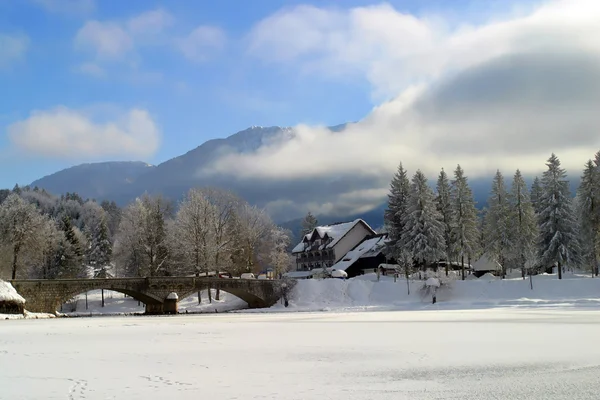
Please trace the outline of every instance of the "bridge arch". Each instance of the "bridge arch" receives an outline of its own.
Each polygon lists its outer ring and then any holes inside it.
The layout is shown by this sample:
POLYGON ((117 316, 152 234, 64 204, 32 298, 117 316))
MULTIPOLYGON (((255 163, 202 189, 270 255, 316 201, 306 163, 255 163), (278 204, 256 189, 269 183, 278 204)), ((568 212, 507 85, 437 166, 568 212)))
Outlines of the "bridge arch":
MULTIPOLYGON (((246 302, 250 308, 261 308, 269 306, 266 301, 260 297, 242 289, 233 288, 225 287, 213 287, 209 289, 218 289, 224 292, 226 292, 235 296, 246 302)), ((199 289, 198 288, 188 289, 180 293, 176 292, 180 300, 195 294, 199 291, 210 290, 206 287, 199 289)))
POLYGON ((62 295, 57 298, 57 302, 55 306, 57 312, 61 306, 77 296, 91 291, 100 290, 104 290, 116 292, 124 294, 130 297, 147 305, 162 304, 163 301, 154 295, 130 289, 110 286, 104 287, 106 285, 100 285, 99 287, 80 289, 74 289, 69 291, 65 291, 62 295))

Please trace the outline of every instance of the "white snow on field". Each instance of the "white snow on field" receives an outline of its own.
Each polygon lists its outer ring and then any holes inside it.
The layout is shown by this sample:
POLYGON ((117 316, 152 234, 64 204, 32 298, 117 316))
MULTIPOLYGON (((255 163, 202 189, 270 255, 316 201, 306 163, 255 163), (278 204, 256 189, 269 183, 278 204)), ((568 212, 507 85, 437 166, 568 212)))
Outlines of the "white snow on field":
POLYGON ((399 279, 394 283, 393 278, 382 276, 378 282, 375 273, 347 280, 332 279, 324 280, 299 280, 290 296, 289 307, 285 308, 279 303, 268 311, 309 311, 342 310, 405 309, 411 310, 426 309, 464 309, 502 307, 564 306, 593 307, 600 308, 600 279, 566 274, 567 279, 559 280, 553 275, 541 275, 533 278, 533 291, 528 280, 519 278, 502 280, 490 276, 477 279, 446 281, 437 291, 437 303, 432 305, 431 291, 424 290, 425 282, 421 280, 409 281, 410 296, 405 279, 399 279))
POLYGON ((597 399, 600 368, 600 311, 569 309, 503 309, 455 311, 451 310, 357 313, 221 314, 168 317, 130 317, 4 321, 0 325, 0 399, 216 399, 339 400, 456 399, 467 400, 522 399, 532 400, 597 399))
POLYGON ((0 320, 4 320, 25 319, 40 319, 55 318, 55 315, 51 314, 43 313, 32 313, 27 311, 26 310, 24 314, 0 314, 0 320))

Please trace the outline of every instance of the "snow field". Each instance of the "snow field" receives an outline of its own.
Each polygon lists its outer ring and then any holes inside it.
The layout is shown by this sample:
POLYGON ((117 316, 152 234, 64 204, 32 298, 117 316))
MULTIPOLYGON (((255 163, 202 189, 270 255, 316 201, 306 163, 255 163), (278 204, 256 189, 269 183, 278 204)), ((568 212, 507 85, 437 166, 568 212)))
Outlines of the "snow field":
POLYGON ((564 400, 597 399, 597 377, 600 372, 600 347, 596 345, 600 332, 600 311, 506 309, 425 312, 421 311, 357 313, 220 314, 163 317, 68 319, 5 321, 0 327, 0 399, 197 399, 358 400, 510 399, 545 400, 564 400))
POLYGON ((572 307, 600 307, 600 279, 564 274, 567 279, 559 280, 553 275, 540 275, 533 278, 534 289, 530 290, 530 281, 519 278, 503 280, 491 277, 484 277, 477 279, 451 280, 437 290, 437 304, 431 304, 431 294, 423 289, 424 282, 418 280, 410 281, 410 296, 405 279, 399 279, 394 283, 393 278, 381 276, 379 283, 374 273, 347 280, 332 279, 324 280, 299 280, 290 297, 290 306, 286 309, 279 303, 270 310, 292 311, 356 310, 361 309, 461 309, 503 307, 567 306, 572 307))

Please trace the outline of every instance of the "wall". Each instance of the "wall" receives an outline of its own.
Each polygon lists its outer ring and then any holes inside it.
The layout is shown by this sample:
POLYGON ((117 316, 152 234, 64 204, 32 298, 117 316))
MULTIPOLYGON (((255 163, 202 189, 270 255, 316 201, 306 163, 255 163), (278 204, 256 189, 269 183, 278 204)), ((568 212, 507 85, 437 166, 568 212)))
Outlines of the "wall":
POLYGON ((373 233, 365 227, 362 223, 358 223, 338 242, 334 248, 335 255, 335 259, 334 263, 338 262, 344 256, 357 245, 366 237, 373 234, 373 233))

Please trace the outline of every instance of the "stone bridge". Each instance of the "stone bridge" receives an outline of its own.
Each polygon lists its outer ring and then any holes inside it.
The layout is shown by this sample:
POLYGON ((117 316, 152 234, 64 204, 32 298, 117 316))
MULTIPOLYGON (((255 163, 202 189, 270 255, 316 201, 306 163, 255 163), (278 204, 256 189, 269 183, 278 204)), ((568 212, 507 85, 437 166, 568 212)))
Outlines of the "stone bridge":
POLYGON ((218 289, 232 294, 247 302, 250 308, 262 308, 272 306, 291 289, 296 281, 219 278, 191 277, 149 277, 147 278, 122 278, 88 279, 25 280, 16 280, 10 281, 19 294, 26 299, 25 308, 31 312, 55 313, 60 306, 76 296, 89 291, 101 289, 116 291, 127 295, 146 304, 146 314, 161 314, 170 311, 170 307, 165 308, 166 297, 172 292, 177 293, 179 300, 201 290, 218 289))

